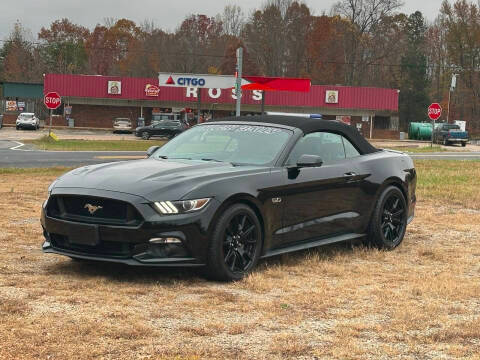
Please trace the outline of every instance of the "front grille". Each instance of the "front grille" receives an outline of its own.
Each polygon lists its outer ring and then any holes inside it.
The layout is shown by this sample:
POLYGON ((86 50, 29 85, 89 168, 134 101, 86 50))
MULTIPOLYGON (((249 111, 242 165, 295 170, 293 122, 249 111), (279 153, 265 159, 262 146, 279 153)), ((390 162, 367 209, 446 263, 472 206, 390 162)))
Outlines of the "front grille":
POLYGON ((138 211, 129 203, 117 200, 105 198, 88 196, 66 195, 57 195, 50 197, 47 208, 47 214, 49 217, 78 222, 94 224, 101 224, 125 226, 137 226, 142 222, 142 218, 138 211))
POLYGON ((51 233, 50 236, 50 240, 52 247, 62 250, 79 253, 87 255, 95 255, 117 257, 130 257, 133 251, 135 245, 131 243, 107 241, 102 241, 98 244, 94 246, 72 243, 69 240, 67 236, 51 233))

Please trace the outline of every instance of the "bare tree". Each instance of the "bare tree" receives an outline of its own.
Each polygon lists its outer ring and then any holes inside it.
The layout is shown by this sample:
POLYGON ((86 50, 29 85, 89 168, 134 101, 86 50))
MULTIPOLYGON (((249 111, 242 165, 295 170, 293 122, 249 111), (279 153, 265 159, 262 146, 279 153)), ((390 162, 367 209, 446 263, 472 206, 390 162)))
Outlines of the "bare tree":
POLYGON ((380 24, 385 17, 390 16, 404 4, 399 0, 341 0, 334 5, 332 10, 335 15, 339 15, 347 19, 351 25, 345 37, 346 42, 345 47, 346 51, 345 55, 345 59, 349 66, 346 75, 345 82, 348 84, 356 84, 358 80, 357 70, 362 67, 362 63, 369 49, 366 45, 370 36, 378 29, 380 24))
POLYGON ((245 16, 240 6, 236 5, 226 5, 223 12, 219 17, 220 21, 222 22, 223 28, 223 34, 227 35, 239 37, 241 33, 243 27, 245 23, 245 16))

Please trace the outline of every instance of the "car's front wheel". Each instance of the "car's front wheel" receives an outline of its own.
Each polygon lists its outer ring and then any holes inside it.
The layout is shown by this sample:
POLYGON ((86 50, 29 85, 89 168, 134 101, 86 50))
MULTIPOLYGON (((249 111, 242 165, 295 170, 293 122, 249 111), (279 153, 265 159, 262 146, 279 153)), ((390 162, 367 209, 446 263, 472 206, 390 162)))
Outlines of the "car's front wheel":
POLYGON ((378 200, 371 219, 368 236, 368 242, 382 249, 391 250, 398 246, 402 241, 405 234, 407 222, 407 205, 403 193, 396 186, 389 186, 383 191, 378 200))
POLYGON ((142 139, 147 140, 150 138, 150 134, 146 131, 142 132, 141 135, 142 139))
POLYGON ((262 244, 262 232, 260 222, 255 212, 248 206, 244 204, 235 204, 224 211, 215 225, 209 246, 207 264, 207 275, 211 278, 218 280, 225 281, 240 280, 254 268, 258 261, 262 244))

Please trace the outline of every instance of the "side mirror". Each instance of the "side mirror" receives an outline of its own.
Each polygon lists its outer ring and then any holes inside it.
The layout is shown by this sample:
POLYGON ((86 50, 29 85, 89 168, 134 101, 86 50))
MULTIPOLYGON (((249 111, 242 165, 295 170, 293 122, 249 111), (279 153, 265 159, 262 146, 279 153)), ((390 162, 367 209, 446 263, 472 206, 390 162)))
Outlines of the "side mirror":
POLYGON ((156 150, 160 148, 160 146, 153 146, 149 147, 146 153, 147 157, 150 157, 156 150))
POLYGON ((323 160, 319 157, 321 156, 304 154, 305 155, 301 155, 297 162, 297 166, 298 168, 307 167, 319 167, 323 164, 323 160))

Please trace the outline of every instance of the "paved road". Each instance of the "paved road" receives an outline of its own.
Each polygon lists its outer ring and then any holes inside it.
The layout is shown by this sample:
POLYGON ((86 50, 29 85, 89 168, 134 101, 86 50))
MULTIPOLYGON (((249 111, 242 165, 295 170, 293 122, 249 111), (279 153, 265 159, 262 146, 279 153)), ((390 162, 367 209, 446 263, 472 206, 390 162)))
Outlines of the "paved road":
MULTIPOLYGON (((23 168, 36 167, 66 166, 71 167, 115 161, 128 160, 142 158, 146 152, 131 151, 127 152, 84 151, 69 151, 67 152, 31 150, 17 142, 8 140, 0 140, 0 168, 5 167, 19 167, 23 168)), ((480 160, 480 152, 441 152, 437 153, 433 153, 411 154, 412 158, 419 159, 444 160, 480 160)))
POLYGON ((75 167, 84 165, 102 163, 114 161, 128 160, 140 158, 144 156, 146 152, 131 151, 127 152, 123 151, 108 152, 102 151, 90 151, 86 152, 80 151, 66 151, 68 152, 30 150, 26 147, 14 141, 0 140, 0 168, 5 167, 16 167, 25 168, 34 167, 71 166, 75 167))
POLYGON ((443 160, 480 160, 480 152, 438 152, 436 153, 424 153, 410 154, 411 157, 415 159, 420 159, 443 160))

